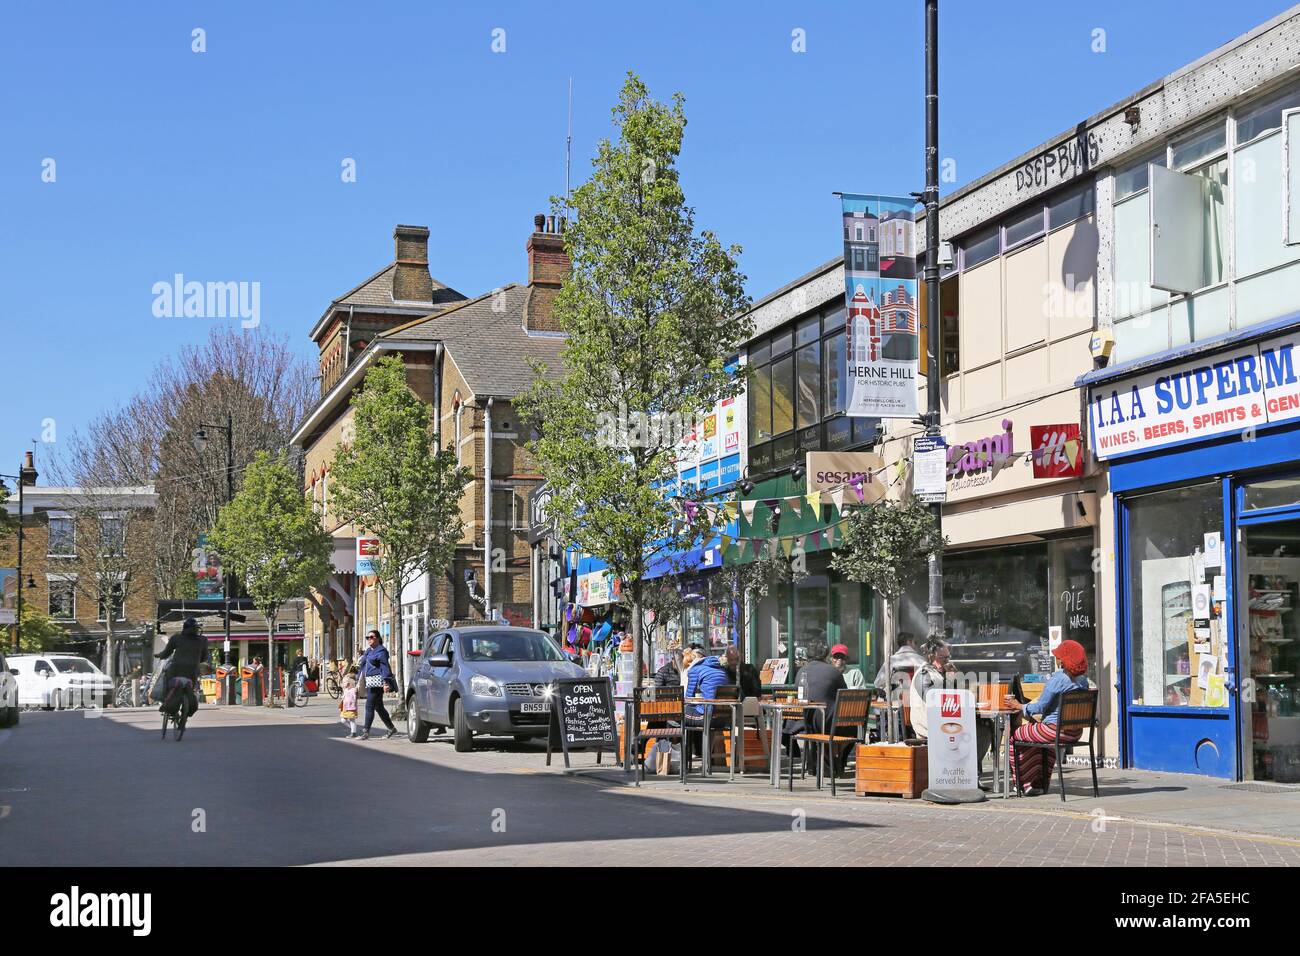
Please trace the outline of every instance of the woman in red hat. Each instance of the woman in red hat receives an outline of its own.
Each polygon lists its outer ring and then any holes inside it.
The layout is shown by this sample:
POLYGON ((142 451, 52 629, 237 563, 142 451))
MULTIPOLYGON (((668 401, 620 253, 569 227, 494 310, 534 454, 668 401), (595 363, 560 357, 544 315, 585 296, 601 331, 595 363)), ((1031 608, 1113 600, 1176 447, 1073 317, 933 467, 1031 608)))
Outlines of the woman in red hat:
MULTIPOLYGON (((1016 741, 1049 742, 1055 741, 1062 695, 1068 691, 1088 688, 1086 651, 1081 644, 1073 640, 1065 640, 1051 652, 1063 666, 1048 679, 1038 700, 1022 705, 1013 696, 1005 698, 1006 706, 1028 717, 1040 717, 1038 721, 1024 721, 1011 735, 1011 765, 1013 783, 1025 797, 1043 793, 1055 765, 1055 751, 1037 747, 1016 747, 1016 741)), ((1081 736, 1081 729, 1061 730, 1061 742, 1072 742, 1081 736)))

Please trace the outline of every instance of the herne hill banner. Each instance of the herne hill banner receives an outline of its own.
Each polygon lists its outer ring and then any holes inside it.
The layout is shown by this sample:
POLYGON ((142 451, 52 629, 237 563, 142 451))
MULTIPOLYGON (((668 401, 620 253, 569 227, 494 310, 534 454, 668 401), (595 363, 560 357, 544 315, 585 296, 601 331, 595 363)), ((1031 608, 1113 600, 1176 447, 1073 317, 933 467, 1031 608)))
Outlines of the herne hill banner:
POLYGON ((845 413, 857 417, 914 418, 918 411, 919 326, 916 270, 915 201, 909 198, 853 194, 842 195, 842 218, 845 261, 847 382, 845 413))
POLYGON ((1089 410, 1091 440, 1097 459, 1106 459, 1300 418, 1300 380, 1296 375, 1294 352, 1299 337, 1294 334, 1269 340, 1124 381, 1093 386, 1090 393, 1089 410))

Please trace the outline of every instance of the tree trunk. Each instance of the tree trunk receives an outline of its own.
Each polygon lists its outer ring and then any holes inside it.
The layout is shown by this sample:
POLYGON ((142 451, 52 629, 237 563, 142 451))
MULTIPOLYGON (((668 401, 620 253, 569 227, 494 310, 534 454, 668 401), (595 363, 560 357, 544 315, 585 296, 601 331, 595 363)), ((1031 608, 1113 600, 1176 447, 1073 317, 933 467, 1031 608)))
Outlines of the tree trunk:
POLYGON ((266 616, 268 632, 267 673, 267 692, 266 705, 270 707, 275 707, 275 691, 276 677, 278 670, 276 663, 276 656, 274 652, 274 637, 277 608, 272 607, 266 610, 266 616))
POLYGON ((645 636, 643 632, 642 584, 639 578, 633 585, 632 627, 631 631, 634 636, 633 658, 634 668, 632 684, 633 688, 639 688, 641 684, 641 676, 644 657, 644 649, 645 636))
POLYGON ((405 685, 404 675, 406 654, 404 635, 402 628, 402 611, 400 599, 400 585, 393 590, 396 597, 390 600, 390 619, 392 623, 390 638, 390 658, 392 658, 394 678, 397 688, 399 700, 403 697, 405 685))
MULTIPOLYGON (((112 595, 110 591, 106 615, 106 663, 105 672, 109 679, 115 686, 116 678, 116 651, 114 639, 113 622, 115 609, 113 606, 112 595)), ((107 699, 106 706, 111 705, 115 697, 115 693, 110 693, 107 699)))

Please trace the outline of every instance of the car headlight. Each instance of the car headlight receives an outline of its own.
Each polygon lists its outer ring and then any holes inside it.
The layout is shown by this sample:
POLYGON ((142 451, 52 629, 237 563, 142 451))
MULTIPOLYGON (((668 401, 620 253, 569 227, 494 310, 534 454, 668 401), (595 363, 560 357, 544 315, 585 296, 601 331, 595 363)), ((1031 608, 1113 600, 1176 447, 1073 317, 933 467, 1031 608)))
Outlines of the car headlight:
POLYGON ((480 696, 491 696, 498 697, 502 696, 501 687, 497 682, 483 675, 475 675, 470 682, 470 690, 472 694, 480 696))

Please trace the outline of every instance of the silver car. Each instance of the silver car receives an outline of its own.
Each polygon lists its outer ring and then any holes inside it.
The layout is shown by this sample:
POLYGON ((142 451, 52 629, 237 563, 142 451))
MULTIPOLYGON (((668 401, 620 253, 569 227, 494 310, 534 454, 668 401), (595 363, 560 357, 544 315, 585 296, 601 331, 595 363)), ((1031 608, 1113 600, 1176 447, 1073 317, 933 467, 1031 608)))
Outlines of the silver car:
POLYGON ((517 742, 546 734, 549 726, 549 686, 555 679, 585 676, 583 668, 567 660, 555 640, 542 631, 501 625, 459 627, 437 632, 427 638, 421 651, 410 651, 414 663, 405 696, 410 742, 425 743, 431 730, 441 733, 448 727, 453 728, 455 749, 460 752, 472 751, 474 734, 513 736, 517 742))

